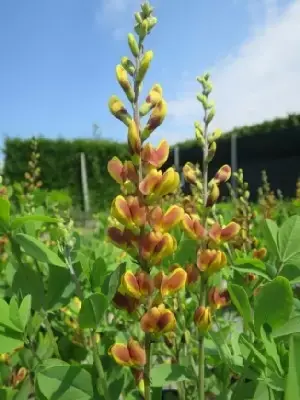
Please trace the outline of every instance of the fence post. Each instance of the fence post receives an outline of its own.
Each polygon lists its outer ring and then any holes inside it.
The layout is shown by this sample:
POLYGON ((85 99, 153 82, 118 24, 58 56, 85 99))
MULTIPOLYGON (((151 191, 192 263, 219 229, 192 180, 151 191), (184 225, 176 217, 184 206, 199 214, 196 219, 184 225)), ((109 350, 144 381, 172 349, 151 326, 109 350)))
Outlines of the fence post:
POLYGON ((237 139, 236 134, 232 134, 231 137, 231 167, 232 171, 231 182, 232 187, 234 190, 235 192, 236 186, 236 181, 233 177, 233 173, 237 171, 238 167, 237 162, 237 139))
POLYGON ((180 150, 179 146, 175 146, 174 151, 174 165, 177 172, 179 173, 181 181, 180 184, 181 188, 184 184, 184 177, 180 167, 180 150))
POLYGON ((84 205, 84 211, 86 215, 88 214, 90 210, 89 197, 88 184, 87 177, 86 164, 86 160, 85 153, 81 152, 80 154, 81 166, 81 175, 82 189, 84 205))

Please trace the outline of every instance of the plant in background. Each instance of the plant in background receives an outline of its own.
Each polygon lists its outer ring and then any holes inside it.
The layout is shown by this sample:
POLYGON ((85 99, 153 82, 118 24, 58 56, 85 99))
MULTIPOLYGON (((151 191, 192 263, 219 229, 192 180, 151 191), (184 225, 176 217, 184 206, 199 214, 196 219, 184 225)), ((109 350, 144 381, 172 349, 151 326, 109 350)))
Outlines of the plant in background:
POLYGON ((261 175, 262 181, 262 185, 258 190, 258 201, 262 209, 263 214, 265 218, 272 219, 274 215, 274 212, 276 208, 276 197, 274 191, 271 190, 270 183, 269 183, 267 174, 265 170, 263 170, 261 175))
POLYGON ((210 226, 208 223, 220 194, 220 184, 228 181, 231 175, 231 168, 227 165, 222 166, 217 172, 212 179, 209 179, 209 164, 215 156, 217 145, 217 141, 221 135, 221 131, 217 129, 211 135, 209 132, 209 126, 215 115, 215 107, 213 102, 209 100, 209 96, 212 90, 212 84, 209 73, 197 78, 202 87, 202 92, 197 95, 197 99, 202 105, 204 111, 203 124, 199 122, 195 122, 195 135, 203 154, 202 171, 189 163, 184 166, 184 174, 188 182, 196 186, 199 192, 198 205, 199 215, 185 213, 182 224, 183 228, 189 237, 197 242, 197 257, 196 264, 200 272, 199 297, 199 305, 194 314, 194 321, 198 329, 199 336, 198 355, 198 392, 200 400, 205 400, 205 338, 212 325, 212 320, 214 312, 221 303, 222 294, 217 293, 217 289, 212 288, 208 297, 208 290, 211 284, 211 278, 222 270, 227 264, 227 258, 224 245, 238 234, 240 227, 237 223, 231 222, 225 226, 221 226, 217 221, 210 226), (208 298, 211 300, 209 305, 208 298))

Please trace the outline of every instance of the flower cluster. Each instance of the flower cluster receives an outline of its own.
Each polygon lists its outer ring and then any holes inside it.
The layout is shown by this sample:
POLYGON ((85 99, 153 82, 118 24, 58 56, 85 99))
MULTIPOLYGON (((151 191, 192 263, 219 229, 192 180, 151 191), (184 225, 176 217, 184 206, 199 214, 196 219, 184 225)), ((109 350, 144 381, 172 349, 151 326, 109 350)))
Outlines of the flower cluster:
MULTIPOLYGON (((162 169, 169 156, 169 146, 167 140, 161 140, 157 147, 146 141, 155 129, 161 125, 167 113, 167 105, 163 97, 162 87, 158 84, 153 85, 144 101, 140 105, 139 101, 142 84, 153 57, 153 51, 144 51, 144 40, 156 23, 156 18, 152 15, 153 9, 148 3, 141 4, 141 11, 135 14, 136 24, 135 29, 138 39, 132 34, 128 34, 128 44, 134 60, 124 57, 116 68, 116 77, 133 109, 133 117, 127 110, 123 102, 115 95, 109 99, 110 112, 127 127, 127 137, 130 159, 123 161, 114 156, 108 163, 108 171, 111 176, 120 186, 121 193, 112 201, 108 237, 111 242, 134 258, 138 266, 137 270, 127 270, 122 277, 119 287, 113 299, 115 306, 140 317, 140 328, 147 335, 160 335, 174 330, 176 323, 174 313, 166 306, 165 298, 185 287, 187 273, 179 265, 172 269, 169 274, 159 273, 153 276, 152 270, 175 252, 177 247, 177 242, 172 232, 173 228, 181 223, 184 216, 184 210, 177 205, 163 206, 163 200, 177 191, 180 183, 180 177, 174 168, 162 169), (143 127, 141 119, 150 113, 147 121, 143 127)), ((136 341, 132 339, 126 345, 117 343, 111 347, 110 353, 117 363, 131 368, 140 388, 143 375, 135 372, 142 368, 146 362, 145 349, 136 341)))
POLYGON ((203 160, 202 171, 199 166, 188 163, 184 166, 183 171, 185 179, 194 189, 192 192, 195 198, 195 205, 190 212, 185 212, 181 224, 183 229, 189 238, 197 242, 197 253, 195 265, 189 265, 187 270, 189 282, 192 283, 196 282, 200 276, 201 287, 200 300, 200 305, 195 311, 194 320, 201 334, 205 334, 209 329, 211 325, 212 313, 219 308, 228 304, 229 298, 227 292, 219 292, 217 288, 212 288, 208 295, 207 292, 207 283, 209 278, 227 265, 227 257, 225 251, 225 246, 228 242, 233 241, 240 230, 240 226, 237 222, 233 221, 224 226, 214 220, 210 223, 214 216, 214 207, 220 195, 220 187, 222 183, 226 183, 231 178, 231 169, 229 165, 223 165, 209 182, 208 177, 208 166, 214 157, 217 149, 217 142, 221 135, 221 131, 217 128, 209 136, 208 127, 215 114, 214 103, 209 100, 209 95, 212 89, 212 84, 208 73, 196 79, 202 86, 202 93, 198 94, 197 98, 201 103, 204 110, 204 122, 203 126, 200 122, 195 122, 195 134, 197 141, 203 152, 203 160))
POLYGON ((243 169, 240 169, 233 174, 236 185, 235 190, 232 185, 228 183, 228 185, 233 203, 235 207, 235 214, 233 220, 240 225, 241 229, 233 244, 235 248, 243 249, 244 251, 248 252, 252 251, 253 256, 256 258, 263 259, 266 255, 266 250, 264 247, 260 248, 257 238, 253 234, 253 230, 256 213, 253 209, 250 203, 250 194, 248 182, 244 181, 243 169))

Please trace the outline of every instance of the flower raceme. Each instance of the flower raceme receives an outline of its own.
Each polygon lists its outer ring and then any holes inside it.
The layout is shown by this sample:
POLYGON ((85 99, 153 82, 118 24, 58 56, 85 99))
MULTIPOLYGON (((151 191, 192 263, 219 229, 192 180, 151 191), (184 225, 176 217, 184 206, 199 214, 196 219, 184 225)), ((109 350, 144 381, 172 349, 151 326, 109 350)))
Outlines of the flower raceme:
POLYGON ((143 315, 140 322, 141 328, 144 332, 160 334, 166 333, 174 330, 176 325, 176 320, 174 315, 172 311, 168 309, 166 309, 164 304, 161 304, 157 307, 153 307, 143 315))
POLYGON ((119 365, 137 368, 140 368, 144 366, 146 362, 146 356, 144 348, 141 347, 139 343, 131 338, 126 345, 126 344, 117 343, 111 346, 109 350, 109 353, 119 365))

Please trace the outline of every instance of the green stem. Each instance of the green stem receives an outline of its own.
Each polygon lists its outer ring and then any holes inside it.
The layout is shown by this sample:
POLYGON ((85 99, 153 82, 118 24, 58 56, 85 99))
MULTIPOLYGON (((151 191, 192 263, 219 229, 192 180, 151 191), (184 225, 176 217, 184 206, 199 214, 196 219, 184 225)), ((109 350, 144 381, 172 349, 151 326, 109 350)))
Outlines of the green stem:
POLYGON ((145 392, 144 399, 147 400, 151 400, 151 379, 150 375, 151 371, 151 334, 146 332, 145 337, 145 342, 146 360, 146 364, 144 368, 144 376, 145 392))
MULTIPOLYGON (((107 382, 104 371, 103 366, 99 354, 95 336, 94 332, 91 330, 89 330, 89 336, 91 340, 92 345, 93 359, 94 364, 98 374, 99 379, 101 383, 101 390, 102 390, 106 400, 110 400, 110 396, 109 394, 107 382)), ((72 261, 69 253, 69 249, 66 249, 65 254, 65 259, 71 275, 71 277, 76 287, 76 291, 77 295, 81 301, 84 301, 84 294, 81 287, 80 282, 78 279, 72 264, 72 261)))
POLYGON ((51 326, 50 322, 49 322, 47 314, 45 312, 44 317, 44 321, 46 329, 47 332, 50 338, 53 345, 54 351, 55 356, 60 359, 61 358, 58 347, 56 339, 51 326))
MULTIPOLYGON (((205 400, 205 392, 204 388, 205 372, 205 338, 203 334, 199 332, 198 356, 198 382, 199 400, 205 400)), ((200 291, 201 289, 200 296, 200 306, 205 306, 206 304, 206 283, 202 278, 201 282, 200 291)))

